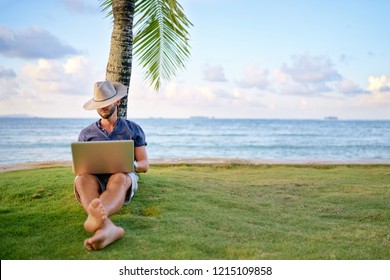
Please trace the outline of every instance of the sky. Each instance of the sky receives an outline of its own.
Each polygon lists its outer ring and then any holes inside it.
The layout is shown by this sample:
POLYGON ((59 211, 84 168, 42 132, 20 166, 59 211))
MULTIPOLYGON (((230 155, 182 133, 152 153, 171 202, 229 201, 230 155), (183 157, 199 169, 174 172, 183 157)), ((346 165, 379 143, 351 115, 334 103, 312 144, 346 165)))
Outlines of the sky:
MULTIPOLYGON (((187 16, 193 25, 190 30, 191 56, 185 68, 169 81, 164 81, 160 90, 156 93, 144 78, 144 71, 134 58, 129 94, 128 118, 185 118, 193 116, 205 116, 218 118, 319 119, 333 115, 341 119, 390 119, 390 16, 390 0, 296 0, 193 0, 189 1, 179 0, 187 16)), ((105 69, 107 65, 112 27, 112 20, 100 11, 100 0, 0 0, 0 115, 15 114, 25 114, 40 117, 98 118, 96 111, 85 111, 81 106, 93 96, 93 83, 105 79, 105 69)))

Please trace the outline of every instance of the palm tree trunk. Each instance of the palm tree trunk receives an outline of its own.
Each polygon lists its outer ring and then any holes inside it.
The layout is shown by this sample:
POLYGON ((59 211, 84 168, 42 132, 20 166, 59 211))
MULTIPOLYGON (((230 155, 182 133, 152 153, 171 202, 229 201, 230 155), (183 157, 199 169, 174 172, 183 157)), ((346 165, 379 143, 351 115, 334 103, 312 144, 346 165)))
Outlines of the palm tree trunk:
MULTIPOLYGON (((119 82, 129 87, 130 83, 132 64, 133 26, 133 21, 135 5, 135 0, 112 0, 112 9, 114 21, 111 39, 110 52, 106 72, 106 79, 115 82, 119 82)), ((128 95, 121 100, 121 103, 118 109, 118 116, 120 117, 127 118, 127 109, 128 95)))

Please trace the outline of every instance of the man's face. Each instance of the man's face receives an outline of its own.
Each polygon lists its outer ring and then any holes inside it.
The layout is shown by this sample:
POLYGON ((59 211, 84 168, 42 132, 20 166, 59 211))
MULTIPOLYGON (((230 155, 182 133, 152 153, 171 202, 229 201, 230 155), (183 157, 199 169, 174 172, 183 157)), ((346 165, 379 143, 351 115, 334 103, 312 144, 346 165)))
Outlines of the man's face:
POLYGON ((116 110, 116 103, 109 105, 105 107, 97 109, 98 114, 104 119, 107 119, 111 117, 116 110))

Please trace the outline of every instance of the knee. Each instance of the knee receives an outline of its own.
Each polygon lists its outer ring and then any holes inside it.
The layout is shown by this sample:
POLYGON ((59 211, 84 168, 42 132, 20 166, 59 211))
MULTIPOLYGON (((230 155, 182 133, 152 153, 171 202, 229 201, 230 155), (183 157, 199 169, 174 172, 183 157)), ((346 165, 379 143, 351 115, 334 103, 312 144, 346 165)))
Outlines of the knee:
POLYGON ((78 192, 82 192, 87 186, 90 190, 91 189, 95 186, 96 187, 98 187, 98 183, 95 176, 89 174, 85 174, 83 175, 79 175, 75 180, 75 187, 78 192))
POLYGON ((111 175, 110 180, 111 180, 117 183, 117 185, 124 186, 122 187, 129 188, 127 187, 131 186, 131 180, 130 176, 126 173, 113 173, 115 174, 111 175))

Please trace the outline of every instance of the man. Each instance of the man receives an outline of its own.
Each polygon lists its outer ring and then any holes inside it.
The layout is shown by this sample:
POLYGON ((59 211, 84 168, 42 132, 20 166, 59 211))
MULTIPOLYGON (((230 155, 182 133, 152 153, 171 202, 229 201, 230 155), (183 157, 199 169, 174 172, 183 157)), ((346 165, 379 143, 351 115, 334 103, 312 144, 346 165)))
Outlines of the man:
MULTIPOLYGON (((83 227, 88 231, 95 234, 92 237, 85 240, 84 244, 88 250, 99 250, 121 238, 124 234, 124 229, 116 225, 111 221, 110 216, 120 210, 123 204, 128 204, 138 187, 138 178, 136 173, 115 173, 102 175, 86 174, 77 176, 75 180, 75 194, 77 199, 81 204, 88 215, 83 227)), ((117 117, 117 108, 121 100, 127 93, 127 88, 120 83, 106 81, 94 83, 94 97, 83 105, 85 110, 96 110, 101 117, 101 119, 82 130, 79 136, 79 141, 129 140, 134 140, 135 172, 147 172, 149 165, 145 146, 147 145, 144 133, 140 126, 131 121, 123 119, 117 117)))

